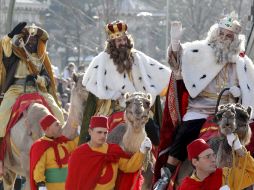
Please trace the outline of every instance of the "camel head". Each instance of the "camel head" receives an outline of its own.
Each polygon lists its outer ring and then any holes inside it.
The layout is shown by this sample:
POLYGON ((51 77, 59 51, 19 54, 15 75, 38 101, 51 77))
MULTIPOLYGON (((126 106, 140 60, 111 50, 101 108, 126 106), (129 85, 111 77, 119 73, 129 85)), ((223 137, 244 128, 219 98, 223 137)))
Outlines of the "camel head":
POLYGON ((236 128, 236 113, 234 108, 234 104, 225 104, 227 105, 222 105, 220 106, 216 115, 216 118, 219 122, 218 121, 220 133, 226 136, 228 134, 235 132, 236 128))
POLYGON ((246 108, 241 105, 242 104, 238 104, 228 103, 230 104, 221 105, 218 110, 216 114, 216 119, 218 122, 219 127, 221 134, 226 135, 230 133, 236 133, 238 136, 241 143, 245 144, 245 145, 249 143, 251 135, 251 131, 249 125, 249 123, 251 115, 252 108, 250 107, 246 108))
POLYGON ((82 84, 83 77, 84 73, 73 73, 73 78, 74 84, 72 88, 72 94, 73 98, 77 98, 82 99, 80 103, 85 103, 85 100, 86 102, 88 96, 88 92, 84 86, 82 84))
POLYGON ((149 118, 149 112, 151 104, 152 98, 151 94, 146 94, 142 92, 135 92, 133 93, 126 93, 125 96, 125 101, 126 105, 125 116, 126 122, 130 122, 132 124, 131 125, 135 131, 139 131, 144 127, 147 122, 149 118))

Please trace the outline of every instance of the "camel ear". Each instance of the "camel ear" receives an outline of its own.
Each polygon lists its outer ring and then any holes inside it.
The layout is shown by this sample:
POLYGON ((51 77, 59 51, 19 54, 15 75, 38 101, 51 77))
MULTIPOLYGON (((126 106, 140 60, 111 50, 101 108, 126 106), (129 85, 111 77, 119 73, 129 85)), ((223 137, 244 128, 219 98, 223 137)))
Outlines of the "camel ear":
POLYGON ((152 95, 149 93, 147 93, 147 97, 151 104, 152 100, 152 95))
POLYGON ((250 116, 251 118, 252 112, 252 108, 253 107, 249 106, 248 105, 247 112, 250 116))
POLYGON ((75 73, 73 73, 72 77, 74 82, 77 83, 78 81, 78 75, 75 73))
POLYGON ((226 106, 224 105, 219 105, 218 110, 224 109, 226 106))
POLYGON ((124 96, 125 100, 127 100, 130 96, 131 94, 128 92, 126 92, 124 96))

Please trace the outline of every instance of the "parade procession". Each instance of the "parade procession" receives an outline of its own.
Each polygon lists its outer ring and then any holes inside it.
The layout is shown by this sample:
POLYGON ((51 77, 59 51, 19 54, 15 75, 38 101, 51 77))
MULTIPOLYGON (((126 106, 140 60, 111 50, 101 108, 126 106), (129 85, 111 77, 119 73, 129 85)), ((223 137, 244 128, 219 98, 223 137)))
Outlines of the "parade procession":
POLYGON ((0 0, 0 190, 254 190, 254 184, 254 14, 254 0, 208 0, 196 1, 174 0, 121 0, 117 1, 107 0, 0 0))

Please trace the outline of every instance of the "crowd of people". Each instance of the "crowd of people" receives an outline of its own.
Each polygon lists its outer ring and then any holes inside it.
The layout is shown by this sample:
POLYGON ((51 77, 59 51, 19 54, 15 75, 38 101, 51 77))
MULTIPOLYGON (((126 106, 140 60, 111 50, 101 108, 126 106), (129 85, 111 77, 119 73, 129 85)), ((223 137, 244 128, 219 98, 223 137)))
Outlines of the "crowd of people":
MULTIPOLYGON (((30 180, 31 190, 88 190, 92 189, 99 190, 123 189, 126 184, 119 185, 118 172, 133 173, 141 170, 147 153, 153 148, 153 152, 156 159, 153 189, 159 190, 174 189, 172 181, 179 165, 187 159, 191 162, 194 171, 182 181, 178 188, 182 190, 230 190, 244 189, 254 184, 253 138, 250 139, 250 145, 247 150, 236 134, 232 131, 224 136, 225 141, 234 154, 234 165, 230 167, 219 168, 216 164, 216 154, 207 142, 199 137, 201 129, 214 114, 219 93, 225 88, 230 89, 221 96, 221 104, 232 103, 240 103, 246 107, 254 107, 253 61, 244 53, 245 39, 241 32, 241 26, 234 14, 222 18, 209 29, 206 39, 192 42, 181 43, 183 32, 181 21, 175 21, 171 23, 171 42, 168 49, 168 67, 162 64, 134 48, 134 44, 126 23, 118 20, 106 25, 105 29, 107 37, 105 49, 94 58, 84 73, 82 84, 89 93, 84 111, 84 117, 79 136, 77 126, 73 127, 74 137, 62 136, 62 127, 69 113, 71 89, 73 85, 72 76, 74 72, 84 72, 84 67, 76 68, 75 63, 70 63, 65 67, 61 77, 57 68, 51 65, 50 60, 46 52, 46 44, 49 37, 47 32, 38 26, 26 26, 25 22, 20 23, 0 41, 0 90, 4 95, 0 108, 0 142, 1 146, 0 161, 0 176, 4 175, 4 158, 6 147, 6 134, 8 123, 12 118, 12 108, 18 98, 23 92, 23 86, 27 82, 27 90, 33 93, 35 82, 38 86, 38 92, 46 101, 51 112, 46 112, 38 123, 45 134, 33 144, 30 151, 30 180), (125 94, 138 91, 148 93, 152 97, 151 105, 150 118, 145 127, 148 136, 143 139, 138 151, 133 154, 128 153, 119 145, 107 143, 107 137, 112 120, 123 119, 125 105, 125 94), (166 99, 163 114, 161 110, 161 96, 166 99)), ((251 112, 249 124, 252 128, 252 120, 254 116, 251 112)), ((141 189, 141 185, 134 188, 141 189)))

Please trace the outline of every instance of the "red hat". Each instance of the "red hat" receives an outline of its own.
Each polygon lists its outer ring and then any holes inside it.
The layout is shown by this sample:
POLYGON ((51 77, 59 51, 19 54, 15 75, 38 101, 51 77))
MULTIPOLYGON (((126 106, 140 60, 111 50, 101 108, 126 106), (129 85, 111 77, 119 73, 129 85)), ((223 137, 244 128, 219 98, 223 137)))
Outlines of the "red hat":
POLYGON ((192 158, 197 158, 199 154, 206 150, 210 148, 210 146, 202 139, 197 139, 193 141, 187 146, 188 158, 190 160, 194 159, 192 158))
POLYGON ((51 114, 44 116, 40 121, 40 123, 41 127, 44 131, 56 121, 58 120, 52 115, 51 114))
POLYGON ((91 129, 99 127, 109 129, 108 122, 108 118, 104 116, 93 116, 90 121, 89 129, 90 127, 91 129))

